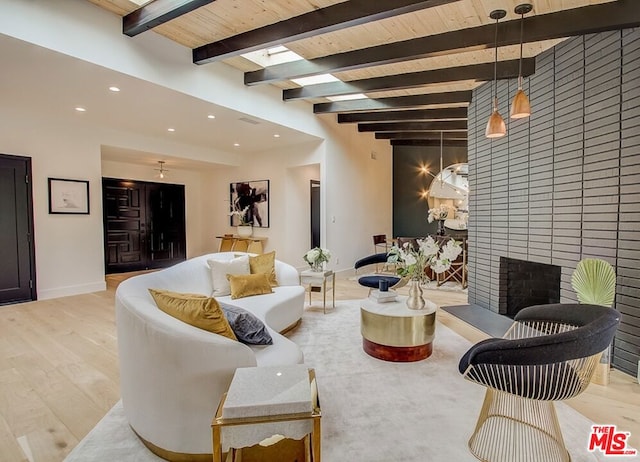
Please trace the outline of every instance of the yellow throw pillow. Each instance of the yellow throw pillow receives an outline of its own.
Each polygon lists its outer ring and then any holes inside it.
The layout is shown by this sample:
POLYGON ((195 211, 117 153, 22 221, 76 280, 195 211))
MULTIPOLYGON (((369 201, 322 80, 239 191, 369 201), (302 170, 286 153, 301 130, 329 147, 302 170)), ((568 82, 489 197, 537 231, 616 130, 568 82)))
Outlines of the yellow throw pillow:
POLYGON ((258 274, 242 275, 227 275, 230 284, 231 292, 231 299, 234 299, 246 297, 254 295, 268 294, 273 292, 267 277, 264 273, 256 273, 258 274))
POLYGON ((237 341, 237 339, 217 301, 213 298, 197 294, 179 293, 166 290, 154 289, 148 289, 159 309, 172 316, 188 324, 229 338, 237 341))
POLYGON ((262 273, 266 275, 269 283, 273 287, 278 285, 275 272, 275 251, 267 253, 249 257, 250 274, 257 274, 262 273))

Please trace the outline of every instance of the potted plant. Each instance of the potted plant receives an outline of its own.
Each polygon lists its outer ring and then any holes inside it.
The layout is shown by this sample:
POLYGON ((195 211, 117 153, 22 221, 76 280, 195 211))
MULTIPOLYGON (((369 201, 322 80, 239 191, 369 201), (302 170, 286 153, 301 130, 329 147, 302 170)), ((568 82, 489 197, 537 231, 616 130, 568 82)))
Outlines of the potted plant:
POLYGON ((310 265, 312 270, 316 272, 320 272, 323 271, 323 265, 325 262, 329 262, 331 256, 329 250, 318 247, 315 247, 307 252, 302 258, 310 265))
POLYGON ((409 296, 407 300, 407 306, 411 309, 422 309, 425 305, 421 285, 426 277, 425 270, 428 266, 436 273, 442 273, 451 267, 451 263, 461 254, 462 248, 460 243, 452 239, 441 247, 430 236, 425 239, 418 239, 415 247, 407 242, 401 247, 393 246, 388 254, 388 262, 396 265, 398 274, 403 277, 409 278, 410 282, 409 289, 409 296))
POLYGON ((229 216, 233 217, 234 216, 238 217, 238 223, 236 227, 238 235, 242 237, 250 237, 253 231, 252 229, 252 225, 247 219, 247 214, 249 207, 248 206, 241 210, 234 210, 229 213, 229 216))

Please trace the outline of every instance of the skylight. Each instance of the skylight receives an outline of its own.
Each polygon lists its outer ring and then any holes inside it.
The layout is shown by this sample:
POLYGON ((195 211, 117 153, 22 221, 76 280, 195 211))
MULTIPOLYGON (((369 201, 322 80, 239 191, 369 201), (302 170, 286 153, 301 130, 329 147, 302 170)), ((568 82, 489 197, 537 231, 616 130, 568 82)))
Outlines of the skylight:
POLYGON ((327 99, 334 102, 352 100, 363 99, 368 98, 367 96, 361 93, 356 94, 332 96, 327 97, 327 99))
POLYGON ((303 58, 294 52, 281 45, 280 46, 272 47, 267 49, 263 49, 248 53, 242 54, 243 57, 263 67, 267 67, 288 62, 302 60, 303 58))
POLYGON ((292 81, 301 86, 304 86, 339 81, 339 79, 330 74, 321 74, 312 76, 299 78, 295 79, 291 79, 292 81))

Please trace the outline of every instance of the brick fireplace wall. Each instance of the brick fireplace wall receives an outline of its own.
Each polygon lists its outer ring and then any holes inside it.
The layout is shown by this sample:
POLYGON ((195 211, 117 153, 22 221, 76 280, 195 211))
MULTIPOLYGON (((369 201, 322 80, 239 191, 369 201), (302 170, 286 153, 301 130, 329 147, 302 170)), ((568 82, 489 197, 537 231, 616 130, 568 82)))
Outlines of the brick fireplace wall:
POLYGON ((614 366, 635 376, 640 355, 640 28, 571 38, 537 57, 535 75, 525 80, 525 89, 532 103, 533 117, 512 121, 508 119, 510 101, 517 89, 517 81, 499 81, 498 86, 499 109, 507 124, 508 136, 492 141, 484 137, 485 125, 491 110, 491 84, 486 84, 476 89, 469 110, 469 176, 471 189, 469 228, 469 303, 498 312, 500 256, 561 266, 560 301, 566 302, 578 301, 570 283, 571 274, 579 261, 587 257, 603 258, 614 266, 617 276, 615 308, 621 312, 622 321, 614 345, 614 366))

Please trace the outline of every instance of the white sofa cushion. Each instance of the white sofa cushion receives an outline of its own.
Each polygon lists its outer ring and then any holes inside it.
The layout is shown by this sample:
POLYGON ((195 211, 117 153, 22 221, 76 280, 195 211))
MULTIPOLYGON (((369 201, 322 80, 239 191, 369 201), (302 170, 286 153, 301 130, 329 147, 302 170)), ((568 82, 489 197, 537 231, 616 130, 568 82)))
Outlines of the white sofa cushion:
POLYGON ((249 255, 244 255, 228 260, 222 260, 214 258, 208 259, 207 263, 210 269, 212 281, 213 289, 212 295, 215 297, 230 295, 231 291, 229 280, 227 278, 227 274, 238 275, 245 275, 250 274, 249 255))

